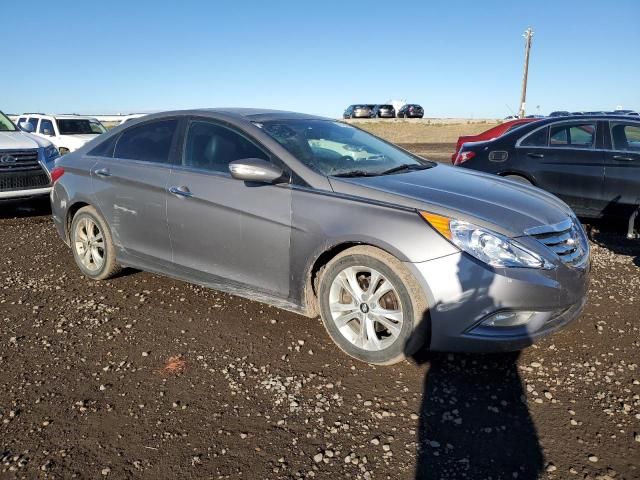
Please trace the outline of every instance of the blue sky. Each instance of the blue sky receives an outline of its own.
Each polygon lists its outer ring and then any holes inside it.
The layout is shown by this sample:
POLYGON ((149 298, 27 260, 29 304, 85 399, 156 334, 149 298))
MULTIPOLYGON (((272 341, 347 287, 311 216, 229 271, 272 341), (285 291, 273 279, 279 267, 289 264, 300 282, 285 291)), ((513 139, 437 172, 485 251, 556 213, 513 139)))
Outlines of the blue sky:
POLYGON ((303 1, 204 1, 116 0, 87 2, 34 0, 3 2, 0 14, 4 40, 0 62, 5 85, 0 94, 0 110, 17 114, 24 111, 102 113, 149 111, 196 107, 252 106, 287 109, 338 117, 348 103, 383 102, 392 98, 423 104, 427 116, 501 117, 518 108, 524 47, 523 31, 530 25, 535 29, 531 59, 527 104, 529 113, 546 113, 554 109, 581 110, 623 108, 640 109, 640 0, 457 1, 303 1))

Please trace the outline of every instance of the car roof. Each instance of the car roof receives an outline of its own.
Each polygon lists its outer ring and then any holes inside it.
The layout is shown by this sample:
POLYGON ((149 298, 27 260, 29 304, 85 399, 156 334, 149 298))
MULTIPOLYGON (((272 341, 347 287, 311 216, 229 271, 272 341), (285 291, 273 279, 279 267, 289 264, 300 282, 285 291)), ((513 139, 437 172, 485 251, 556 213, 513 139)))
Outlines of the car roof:
POLYGON ((56 114, 34 113, 24 113, 19 117, 50 117, 58 119, 84 119, 95 120, 95 117, 73 114, 56 114))
POLYGON ((250 108, 204 108, 200 109, 180 110, 163 112, 159 112, 145 116, 144 119, 160 118, 175 115, 211 116, 232 118, 236 120, 243 120, 251 122, 259 122, 277 120, 300 120, 298 119, 334 120, 324 117, 295 112, 270 109, 250 108))

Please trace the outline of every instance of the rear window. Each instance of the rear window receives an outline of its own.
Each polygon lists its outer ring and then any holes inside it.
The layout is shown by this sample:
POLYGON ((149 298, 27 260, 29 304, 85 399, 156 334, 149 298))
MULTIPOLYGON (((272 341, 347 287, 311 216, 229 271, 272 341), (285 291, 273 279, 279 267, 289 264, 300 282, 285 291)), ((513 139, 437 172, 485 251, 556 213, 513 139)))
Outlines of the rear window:
POLYGON ((520 145, 526 147, 543 147, 547 145, 547 140, 548 126, 539 130, 534 131, 527 136, 521 141, 520 145))
POLYGON ((170 151, 174 135, 176 131, 178 122, 176 119, 166 120, 151 122, 129 128, 122 133, 116 145, 114 156, 118 158, 163 163, 169 163, 170 151))
POLYGON ((107 130, 98 121, 87 119, 65 119, 57 118, 56 120, 60 134, 62 135, 85 134, 102 134, 107 130))
POLYGON ((115 135, 102 142, 90 151, 88 153, 89 156, 112 157, 114 153, 115 145, 119 136, 115 135))

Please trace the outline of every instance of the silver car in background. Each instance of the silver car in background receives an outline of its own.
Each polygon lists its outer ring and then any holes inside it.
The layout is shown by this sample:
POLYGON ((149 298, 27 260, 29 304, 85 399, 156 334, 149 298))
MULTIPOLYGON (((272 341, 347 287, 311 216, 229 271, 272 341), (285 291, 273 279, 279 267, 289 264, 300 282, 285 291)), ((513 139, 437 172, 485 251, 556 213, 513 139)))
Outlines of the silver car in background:
POLYGON ((247 109, 173 111, 150 115, 118 127, 75 152, 57 160, 52 198, 53 219, 61 237, 71 248, 79 269, 88 277, 101 281, 130 266, 197 283, 314 317, 320 315, 331 338, 343 351, 362 361, 378 364, 394 364, 424 346, 439 351, 495 351, 520 349, 576 319, 584 306, 589 276, 589 246, 582 227, 566 204, 544 191, 492 176, 428 162, 357 128, 332 120, 296 113, 247 109))

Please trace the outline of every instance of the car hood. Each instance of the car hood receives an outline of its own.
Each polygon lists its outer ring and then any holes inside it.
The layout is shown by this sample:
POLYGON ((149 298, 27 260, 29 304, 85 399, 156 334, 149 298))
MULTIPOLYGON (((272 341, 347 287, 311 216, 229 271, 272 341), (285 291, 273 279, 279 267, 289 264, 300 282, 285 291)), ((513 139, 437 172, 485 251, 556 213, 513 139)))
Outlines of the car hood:
POLYGON ((98 136, 100 134, 66 134, 62 136, 67 140, 72 140, 75 144, 82 145, 92 140, 98 136))
POLYGON ((49 141, 27 133, 19 131, 10 132, 0 131, 0 150, 9 150, 34 149, 51 145, 49 141))
POLYGON ((352 195, 369 199, 427 211, 437 214, 460 219, 498 232, 511 237, 523 236, 528 228, 559 223, 573 214, 570 208, 558 198, 538 188, 525 185, 493 175, 441 165, 429 169, 405 173, 371 177, 339 178, 331 177, 330 182, 335 192, 352 195))

